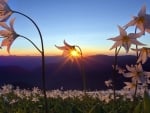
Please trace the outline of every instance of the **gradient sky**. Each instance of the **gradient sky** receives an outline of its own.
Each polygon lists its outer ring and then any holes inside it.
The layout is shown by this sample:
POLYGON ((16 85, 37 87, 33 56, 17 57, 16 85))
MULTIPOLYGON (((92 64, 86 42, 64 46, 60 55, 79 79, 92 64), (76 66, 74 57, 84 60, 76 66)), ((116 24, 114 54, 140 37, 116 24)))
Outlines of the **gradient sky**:
MULTIPOLYGON (((61 55, 62 51, 61 51, 54 47, 55 44, 59 46, 63 45, 64 38, 69 44, 75 45, 79 45, 82 49, 84 55, 102 54, 113 55, 114 50, 108 50, 113 44, 114 42, 106 39, 119 35, 118 25, 123 26, 132 19, 132 16, 136 16, 142 5, 146 4, 147 8, 147 13, 150 13, 150 0, 8 0, 8 3, 12 10, 15 10, 23 13, 31 17, 38 25, 42 33, 44 42, 45 51, 46 55, 61 55)), ((25 36, 31 39, 35 43, 36 43, 39 48, 41 48, 39 35, 37 31, 33 25, 29 20, 24 17, 14 13, 11 17, 17 17, 15 22, 14 27, 17 33, 25 36)), ((27 41, 21 38, 17 38, 14 42, 11 48, 11 55, 39 55, 38 51, 27 41)), ((140 38, 139 40, 144 43, 150 45, 150 34, 146 34, 146 35, 140 38)), ((6 47, 1 51, 1 55, 9 55, 6 52, 6 47)), ((134 32, 134 28, 127 31, 129 32, 134 32)), ((125 52, 123 48, 121 52, 125 52)))

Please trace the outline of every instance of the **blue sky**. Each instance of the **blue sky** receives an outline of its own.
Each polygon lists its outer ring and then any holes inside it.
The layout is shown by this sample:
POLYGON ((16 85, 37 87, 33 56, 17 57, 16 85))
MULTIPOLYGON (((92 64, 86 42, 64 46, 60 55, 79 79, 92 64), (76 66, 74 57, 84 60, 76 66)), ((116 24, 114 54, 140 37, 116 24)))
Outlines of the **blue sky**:
MULTIPOLYGON (((12 10, 15 10, 23 13, 31 17, 38 25, 42 33, 44 42, 45 50, 47 55, 61 55, 61 51, 54 47, 55 44, 59 46, 63 45, 64 38, 69 44, 75 45, 79 45, 82 49, 83 53, 87 55, 100 54, 104 54, 113 55, 114 50, 110 51, 109 48, 115 43, 106 39, 117 36, 119 34, 117 25, 123 26, 132 19, 132 16, 136 16, 142 5, 146 4, 147 8, 147 13, 150 13, 150 5, 149 7, 150 1, 148 0, 8 0, 8 3, 12 10)), ((29 38, 40 47, 40 40, 37 32, 35 28, 32 23, 25 18, 17 14, 14 14, 11 16, 16 18, 15 25, 15 29, 17 33, 25 36, 29 38)), ((34 55, 39 53, 30 43, 23 39, 17 38, 13 44, 11 50, 11 55, 34 55)), ((140 41, 150 46, 150 34, 147 34, 140 39, 140 41)), ((134 29, 130 29, 129 31, 134 33, 134 29)), ((122 48, 123 52, 125 52, 122 48)))

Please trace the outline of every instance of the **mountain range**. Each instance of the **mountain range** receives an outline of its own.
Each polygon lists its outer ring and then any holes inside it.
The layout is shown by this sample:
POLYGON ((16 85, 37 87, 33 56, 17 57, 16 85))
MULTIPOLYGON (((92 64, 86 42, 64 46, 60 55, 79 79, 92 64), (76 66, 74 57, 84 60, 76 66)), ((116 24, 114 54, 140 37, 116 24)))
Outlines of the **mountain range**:
MULTIPOLYGON (((95 55, 93 56, 89 56, 84 58, 84 60, 78 62, 70 62, 72 61, 65 62, 66 59, 61 56, 49 56, 45 57, 46 61, 46 66, 45 64, 46 70, 46 88, 49 89, 59 89, 63 87, 64 90, 73 89, 82 90, 82 71, 81 64, 82 64, 86 78, 87 88, 89 90, 102 90, 107 89, 106 85, 104 83, 105 80, 112 79, 112 75, 113 71, 112 66, 114 63, 114 56, 100 55, 95 55)), ((0 56, 0 86, 7 84, 11 84, 15 86, 19 86, 21 88, 28 88, 37 87, 42 88, 41 56, 0 56)), ((137 57, 128 55, 129 56, 118 56, 118 65, 122 67, 124 67, 127 65, 135 64, 136 62, 136 58, 137 57)), ((118 89, 122 88, 124 86, 123 82, 127 80, 129 80, 118 74, 117 77, 117 84, 116 84, 118 89)), ((143 67, 145 70, 150 71, 150 62, 148 59, 148 61, 143 67)))

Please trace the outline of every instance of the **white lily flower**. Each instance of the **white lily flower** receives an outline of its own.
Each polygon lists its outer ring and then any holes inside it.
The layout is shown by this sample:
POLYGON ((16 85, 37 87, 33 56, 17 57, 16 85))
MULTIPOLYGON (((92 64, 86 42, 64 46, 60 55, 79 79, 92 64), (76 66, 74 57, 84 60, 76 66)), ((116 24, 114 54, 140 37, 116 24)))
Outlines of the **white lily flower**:
POLYGON ((11 25, 9 26, 5 23, 4 22, 0 22, 0 26, 4 28, 6 30, 0 30, 0 35, 4 38, 1 44, 1 46, 7 46, 7 50, 9 54, 10 52, 10 48, 14 40, 19 36, 15 31, 13 27, 15 19, 16 18, 11 19, 9 24, 11 25))
POLYGON ((4 22, 5 21, 11 16, 13 12, 10 8, 7 3, 7 0, 0 0, 0 22, 4 22))
POLYGON ((123 27, 125 27, 125 29, 129 27, 130 26, 134 26, 134 25, 144 33, 145 31, 149 33, 150 33, 150 15, 148 14, 146 14, 146 7, 144 4, 138 13, 138 15, 133 17, 133 20, 132 20, 127 24, 123 27))
POLYGON ((141 64, 138 64, 134 66, 132 64, 131 67, 127 65, 126 66, 126 67, 129 72, 127 73, 122 74, 126 77, 131 77, 133 82, 137 82, 136 81, 139 83, 143 83, 143 85, 146 81, 147 77, 148 76, 150 72, 148 72, 144 71, 141 64))
POLYGON ((142 62, 142 64, 144 64, 150 56, 150 48, 142 47, 144 48, 138 49, 133 49, 131 50, 140 51, 140 54, 138 59, 137 62, 138 63, 142 62))
POLYGON ((122 46, 124 47, 127 53, 128 53, 129 50, 131 46, 131 44, 138 45, 145 45, 137 40, 135 40, 144 34, 142 32, 138 33, 134 34, 136 33, 131 33, 127 34, 127 33, 122 27, 118 26, 120 33, 120 35, 116 37, 112 38, 109 38, 109 40, 117 41, 114 43, 114 45, 109 49, 111 50, 118 47, 119 45, 119 47, 122 46))

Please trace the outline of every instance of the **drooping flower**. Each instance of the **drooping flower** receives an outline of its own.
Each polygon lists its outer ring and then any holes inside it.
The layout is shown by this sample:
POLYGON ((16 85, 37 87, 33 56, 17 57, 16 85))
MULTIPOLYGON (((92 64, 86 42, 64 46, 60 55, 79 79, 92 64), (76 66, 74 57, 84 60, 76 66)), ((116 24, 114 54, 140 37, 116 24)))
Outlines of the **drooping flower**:
POLYGON ((150 58, 150 48, 142 47, 144 48, 138 49, 131 49, 135 51, 140 51, 139 57, 137 61, 137 63, 143 62, 141 63, 144 64, 147 60, 149 56, 150 58))
POLYGON ((7 3, 7 0, 0 0, 0 22, 4 22, 5 21, 11 16, 13 12, 10 8, 7 3))
POLYGON ((150 74, 150 72, 148 72, 144 71, 141 64, 140 63, 134 66, 132 64, 131 67, 127 65, 126 66, 126 67, 129 72, 127 73, 122 74, 126 77, 128 77, 132 78, 132 80, 135 84, 135 82, 142 83, 144 83, 148 80, 146 80, 150 74))
POLYGON ((133 17, 133 20, 132 20, 127 24, 123 27, 125 27, 125 29, 129 27, 130 26, 134 26, 134 25, 144 33, 145 31, 149 33, 150 33, 150 15, 148 14, 146 14, 146 7, 144 4, 138 13, 138 15, 133 17))
POLYGON ((2 38, 5 38, 2 40, 1 47, 3 46, 6 46, 7 48, 8 53, 10 53, 10 48, 14 40, 19 36, 15 31, 13 27, 15 19, 16 18, 14 18, 10 20, 9 26, 4 22, 0 22, 0 26, 4 28, 4 30, 0 30, 0 36, 2 36, 2 38))
POLYGON ((77 50, 75 45, 72 45, 68 44, 64 39, 64 46, 59 46, 55 45, 55 47, 63 51, 63 56, 70 58, 73 58, 78 57, 82 54, 77 50))
POLYGON ((131 46, 131 44, 138 45, 145 45, 143 44, 137 40, 136 39, 140 37, 140 36, 144 34, 142 32, 138 33, 134 34, 136 33, 131 33, 127 34, 127 33, 122 27, 118 26, 120 34, 120 35, 113 38, 110 38, 107 40, 111 40, 116 41, 112 47, 109 49, 111 50, 118 47, 119 45, 119 47, 122 46, 124 47, 127 53, 128 53, 129 50, 131 46))

